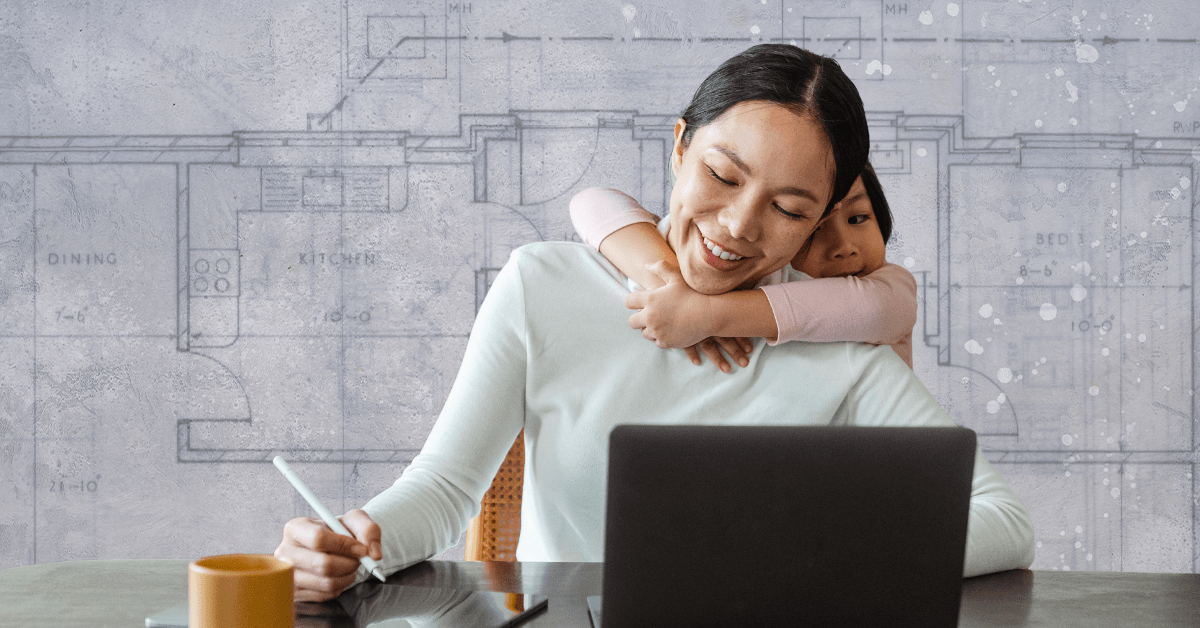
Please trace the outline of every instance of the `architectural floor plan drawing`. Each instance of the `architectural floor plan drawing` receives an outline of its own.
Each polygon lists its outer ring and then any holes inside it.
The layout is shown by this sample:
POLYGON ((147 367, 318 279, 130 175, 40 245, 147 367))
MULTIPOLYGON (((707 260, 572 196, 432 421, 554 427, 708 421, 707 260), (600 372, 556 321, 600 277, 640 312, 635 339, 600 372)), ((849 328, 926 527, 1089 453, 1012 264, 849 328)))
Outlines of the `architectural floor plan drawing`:
POLYGON ((1200 433, 1197 422, 1197 172, 1200 160, 1200 14, 1185 0, 935 0, 729 0, 590 3, 577 0, 390 0, 104 3, 9 0, 0 19, 0 451, 0 567, 89 558, 178 557, 274 549, 285 520, 310 512, 268 462, 285 455, 334 511, 357 507, 391 483, 420 449, 454 381, 477 309, 513 248, 536 241, 576 239, 567 210, 570 197, 591 185, 623 189, 660 216, 667 210, 673 125, 700 81, 722 61, 756 42, 787 43, 835 57, 856 83, 868 110, 874 163, 896 216, 887 257, 917 277, 919 309, 914 338, 914 370, 956 421, 978 431, 986 453, 1034 514, 1038 569, 1200 571, 1200 433))

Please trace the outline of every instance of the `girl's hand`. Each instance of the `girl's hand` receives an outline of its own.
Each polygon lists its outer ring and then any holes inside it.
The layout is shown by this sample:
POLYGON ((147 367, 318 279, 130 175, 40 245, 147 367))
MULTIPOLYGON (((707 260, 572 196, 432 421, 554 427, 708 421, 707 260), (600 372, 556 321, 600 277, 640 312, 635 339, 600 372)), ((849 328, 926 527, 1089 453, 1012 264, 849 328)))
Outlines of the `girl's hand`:
POLYGON ((638 310, 628 320, 632 328, 641 330, 643 337, 654 342, 661 348, 680 348, 693 346, 712 335, 713 319, 709 297, 690 288, 684 280, 678 267, 661 260, 647 266, 646 268, 665 281, 665 286, 653 290, 634 292, 625 297, 626 308, 638 310))

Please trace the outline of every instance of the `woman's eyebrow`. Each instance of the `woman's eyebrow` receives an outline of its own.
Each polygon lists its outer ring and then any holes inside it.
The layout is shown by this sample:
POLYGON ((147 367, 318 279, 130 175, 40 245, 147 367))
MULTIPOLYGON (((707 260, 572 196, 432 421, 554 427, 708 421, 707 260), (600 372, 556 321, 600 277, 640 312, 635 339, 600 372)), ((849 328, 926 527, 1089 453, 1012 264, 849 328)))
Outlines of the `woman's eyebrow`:
MULTIPOLYGON (((715 145, 711 148, 726 156, 733 162, 735 166, 741 170, 748 176, 752 175, 750 167, 732 150, 721 145, 715 145)), ((779 194, 798 196, 809 199, 816 203, 821 204, 819 200, 814 193, 804 189, 795 187, 786 187, 779 190, 779 194)))

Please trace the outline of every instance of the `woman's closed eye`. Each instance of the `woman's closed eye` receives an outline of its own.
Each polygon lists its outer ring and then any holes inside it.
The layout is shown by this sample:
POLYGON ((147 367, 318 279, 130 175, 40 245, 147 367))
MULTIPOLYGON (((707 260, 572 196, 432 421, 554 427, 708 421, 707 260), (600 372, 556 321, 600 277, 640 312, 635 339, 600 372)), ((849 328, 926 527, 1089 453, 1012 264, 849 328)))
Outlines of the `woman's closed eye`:
POLYGON ((734 182, 726 179, 717 174, 713 168, 707 167, 708 171, 711 176, 718 181, 728 186, 735 186, 738 185, 734 182))
MULTIPOLYGON (((777 203, 772 203, 773 207, 782 214, 791 219, 806 220, 810 217, 802 213, 798 213, 785 209, 777 203)), ((727 179, 721 176, 710 166, 706 166, 707 171, 713 179, 729 187, 737 187, 739 184, 735 181, 727 179)))

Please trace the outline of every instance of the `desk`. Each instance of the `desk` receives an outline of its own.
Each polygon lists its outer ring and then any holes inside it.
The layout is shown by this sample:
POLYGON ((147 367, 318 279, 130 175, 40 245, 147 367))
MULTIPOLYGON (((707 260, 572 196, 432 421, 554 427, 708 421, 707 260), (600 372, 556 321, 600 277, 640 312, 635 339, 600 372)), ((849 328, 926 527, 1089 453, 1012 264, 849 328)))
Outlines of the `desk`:
MULTIPOLYGON (((1092 572, 1012 571, 964 580, 960 628, 1020 627, 1155 628, 1200 626, 1200 574, 1161 574, 1092 572)), ((104 560, 45 564, 0 570, 0 626, 97 628, 143 626, 145 617, 186 600, 188 560, 104 560)), ((549 611, 527 625, 590 628, 585 598, 601 592, 601 565, 597 563, 495 563, 428 561, 393 575, 388 582, 418 586, 542 594, 552 597, 549 611)))

